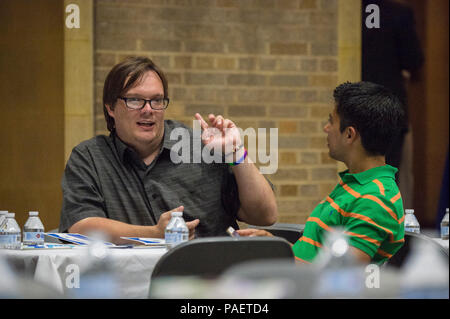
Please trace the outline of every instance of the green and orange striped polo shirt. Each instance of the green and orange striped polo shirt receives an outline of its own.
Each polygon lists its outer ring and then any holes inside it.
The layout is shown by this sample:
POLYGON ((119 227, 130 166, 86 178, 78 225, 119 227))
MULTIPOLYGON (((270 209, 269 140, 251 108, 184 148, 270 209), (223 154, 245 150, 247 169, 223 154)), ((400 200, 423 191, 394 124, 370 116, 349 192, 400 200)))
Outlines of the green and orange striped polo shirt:
POLYGON ((363 251, 371 257, 373 263, 382 264, 396 253, 404 243, 404 219, 402 198, 399 190, 395 182, 395 174, 398 170, 388 164, 355 174, 350 174, 346 171, 339 173, 341 179, 334 189, 312 212, 305 225, 303 236, 294 244, 293 249, 296 258, 302 261, 313 262, 322 247, 325 234, 336 228, 344 228, 344 232, 348 235, 350 245, 363 251))

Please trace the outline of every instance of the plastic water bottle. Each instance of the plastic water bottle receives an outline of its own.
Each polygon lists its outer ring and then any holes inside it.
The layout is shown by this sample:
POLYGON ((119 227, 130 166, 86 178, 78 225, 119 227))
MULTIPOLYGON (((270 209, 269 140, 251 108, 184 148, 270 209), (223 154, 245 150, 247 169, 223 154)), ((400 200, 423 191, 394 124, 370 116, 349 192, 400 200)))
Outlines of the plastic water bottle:
POLYGON ((23 231, 23 243, 27 245, 44 245, 44 227, 39 217, 39 213, 36 211, 29 211, 29 217, 24 226, 23 231))
POLYGON ((9 211, 0 211, 0 228, 2 224, 6 218, 6 216, 8 212, 9 211))
POLYGON ((0 249, 5 248, 5 242, 6 237, 3 237, 6 235, 5 230, 5 225, 6 217, 8 213, 7 211, 0 211, 0 249))
POLYGON ((418 221, 414 214, 414 209, 406 209, 405 212, 405 219, 404 223, 405 231, 411 232, 420 233, 420 226, 418 221))
POLYGON ((441 239, 445 240, 449 240, 449 208, 446 208, 446 213, 442 220, 440 225, 441 229, 441 239))
POLYGON ((15 219, 15 213, 8 213, 6 219, 3 223, 2 227, 0 231, 0 247, 8 249, 21 249, 21 231, 15 219))
POLYGON ((172 247, 180 243, 188 240, 189 236, 189 231, 183 218, 183 212, 172 212, 171 216, 172 216, 165 230, 165 240, 169 247, 172 247))
POLYGON ((0 228, 1 226, 4 222, 6 219, 6 217, 8 213, 8 211, 0 211, 0 228))

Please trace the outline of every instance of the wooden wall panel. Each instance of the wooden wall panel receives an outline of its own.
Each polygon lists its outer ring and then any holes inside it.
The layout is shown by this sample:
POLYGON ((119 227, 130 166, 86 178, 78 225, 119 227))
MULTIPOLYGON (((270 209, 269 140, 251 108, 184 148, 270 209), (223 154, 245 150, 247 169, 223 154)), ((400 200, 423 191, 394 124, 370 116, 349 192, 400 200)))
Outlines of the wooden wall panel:
POLYGON ((29 210, 38 210, 47 230, 58 226, 61 202, 60 181, 64 166, 64 89, 63 2, 50 0, 27 1, 23 0, 1 0, 0 5, 0 120, 0 208, 15 212, 18 223, 22 228, 29 210))

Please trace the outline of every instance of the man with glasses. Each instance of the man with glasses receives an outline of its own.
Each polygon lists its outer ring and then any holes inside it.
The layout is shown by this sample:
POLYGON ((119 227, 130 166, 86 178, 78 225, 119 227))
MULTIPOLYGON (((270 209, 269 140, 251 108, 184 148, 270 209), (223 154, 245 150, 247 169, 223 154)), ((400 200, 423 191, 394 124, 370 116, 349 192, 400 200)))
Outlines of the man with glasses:
POLYGON ((190 232, 190 239, 196 236, 224 236, 229 225, 238 228, 236 218, 253 225, 272 225, 277 219, 276 201, 270 184, 247 158, 237 129, 232 121, 221 116, 209 115, 209 125, 200 114, 194 114, 204 133, 213 128, 221 133, 212 137, 206 133, 201 136, 205 146, 221 146, 229 163, 174 163, 171 158, 174 152, 172 148, 177 141, 170 140, 170 133, 177 128, 185 128, 193 136, 192 131, 178 122, 164 119, 165 110, 169 104, 167 81, 163 73, 150 59, 143 57, 131 57, 114 66, 106 78, 103 93, 104 113, 110 136, 97 136, 75 147, 66 166, 62 182, 63 200, 59 230, 63 232, 82 233, 99 230, 108 235, 113 242, 121 243, 120 237, 162 237, 172 211, 182 211, 190 232), (226 153, 228 140, 234 142, 231 152, 226 153))

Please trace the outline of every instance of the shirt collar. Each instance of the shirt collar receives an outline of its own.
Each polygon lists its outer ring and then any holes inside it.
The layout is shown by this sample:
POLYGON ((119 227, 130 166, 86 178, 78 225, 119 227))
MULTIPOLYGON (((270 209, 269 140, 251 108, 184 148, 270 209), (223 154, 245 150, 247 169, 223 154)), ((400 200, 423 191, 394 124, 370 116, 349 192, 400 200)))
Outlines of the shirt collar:
POLYGON ((372 181, 377 178, 383 177, 387 177, 395 180, 395 174, 397 173, 398 169, 389 165, 384 165, 367 170, 359 173, 353 174, 348 173, 348 169, 344 171, 339 173, 341 178, 344 183, 354 182, 355 181, 362 185, 366 184, 372 181))

